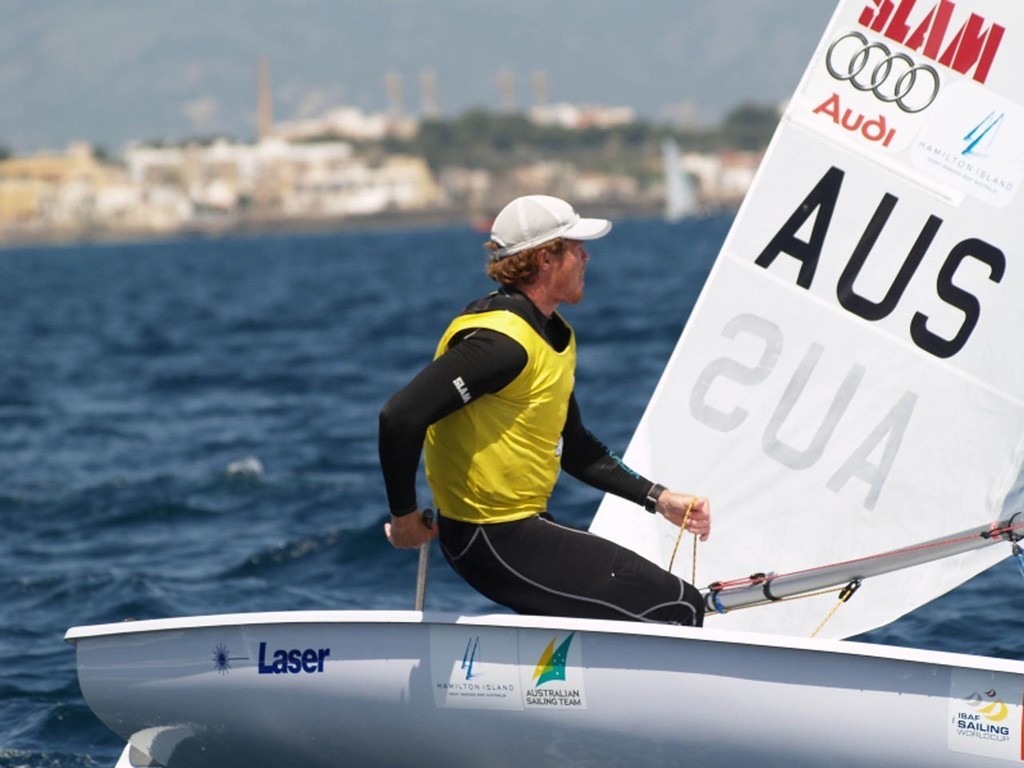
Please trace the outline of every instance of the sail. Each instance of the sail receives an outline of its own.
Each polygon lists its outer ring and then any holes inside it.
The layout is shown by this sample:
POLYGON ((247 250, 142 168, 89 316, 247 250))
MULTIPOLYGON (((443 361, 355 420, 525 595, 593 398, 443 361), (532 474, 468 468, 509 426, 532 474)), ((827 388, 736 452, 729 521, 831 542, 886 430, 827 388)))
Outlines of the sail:
MULTIPOLYGON (((1024 172, 1024 48, 1012 32, 1024 30, 1024 5, 997 0, 847 0, 840 3, 784 116, 624 458, 629 465, 671 488, 709 496, 714 516, 713 537, 696 549, 696 585, 763 572, 786 573, 905 547, 1005 518, 1019 507, 1024 447, 1024 200, 1019 194, 1024 172)), ((958 586, 1011 553, 1004 544, 868 579, 822 630, 821 636, 845 637, 882 625, 958 586)), ((667 567, 679 529, 610 495, 603 500, 591 528, 667 567)), ((709 626, 797 635, 812 634, 837 601, 831 594, 709 616, 709 626)), ((685 578, 693 576, 692 537, 686 536, 672 569, 685 578)))
POLYGON ((666 194, 665 211, 665 220, 672 222, 677 221, 697 213, 698 207, 696 188, 693 181, 682 167, 678 146, 673 139, 664 139, 662 145, 662 153, 664 169, 666 194))

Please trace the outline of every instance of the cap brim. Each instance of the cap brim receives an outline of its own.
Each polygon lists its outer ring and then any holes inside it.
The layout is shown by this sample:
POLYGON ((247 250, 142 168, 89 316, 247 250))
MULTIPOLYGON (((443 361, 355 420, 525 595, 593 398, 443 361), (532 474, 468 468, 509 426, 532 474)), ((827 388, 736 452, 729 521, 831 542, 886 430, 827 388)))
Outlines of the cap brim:
POLYGON ((612 224, 609 220, 594 218, 580 218, 577 222, 561 233, 557 236, 567 239, 578 240, 591 240, 600 238, 606 235, 612 229, 612 224))

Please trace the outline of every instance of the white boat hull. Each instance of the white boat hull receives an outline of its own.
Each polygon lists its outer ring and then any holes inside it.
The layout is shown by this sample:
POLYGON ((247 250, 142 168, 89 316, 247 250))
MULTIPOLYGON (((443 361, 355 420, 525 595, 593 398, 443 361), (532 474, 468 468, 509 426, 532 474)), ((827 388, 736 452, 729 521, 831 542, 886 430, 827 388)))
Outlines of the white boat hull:
POLYGON ((79 680, 85 698, 98 717, 136 749, 135 765, 147 755, 168 768, 191 766, 303 766, 495 766, 625 766, 794 767, 801 766, 1002 766, 1023 760, 1024 662, 833 641, 796 639, 630 623, 509 616, 462 617, 411 612, 299 612, 216 616, 72 628, 66 638, 77 647, 79 680))

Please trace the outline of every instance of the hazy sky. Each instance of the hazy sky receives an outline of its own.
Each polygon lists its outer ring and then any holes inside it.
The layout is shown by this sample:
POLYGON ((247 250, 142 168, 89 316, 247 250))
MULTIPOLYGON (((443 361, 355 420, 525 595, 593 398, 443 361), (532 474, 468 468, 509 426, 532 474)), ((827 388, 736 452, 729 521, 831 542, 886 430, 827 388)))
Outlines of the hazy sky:
POLYGON ((18 152, 60 148, 82 139, 118 152, 129 140, 180 139, 223 132, 245 141, 255 136, 257 62, 262 56, 270 64, 276 119, 318 115, 332 106, 351 105, 375 112, 387 108, 386 74, 400 75, 405 109, 414 114, 421 110, 420 73, 434 72, 441 111, 450 117, 472 107, 499 108, 499 71, 514 73, 518 104, 532 104, 531 72, 547 72, 549 101, 634 107, 643 117, 662 120, 678 112, 709 123, 740 102, 775 103, 792 93, 834 9, 833 0, 393 0, 0 0, 0 144, 18 152))

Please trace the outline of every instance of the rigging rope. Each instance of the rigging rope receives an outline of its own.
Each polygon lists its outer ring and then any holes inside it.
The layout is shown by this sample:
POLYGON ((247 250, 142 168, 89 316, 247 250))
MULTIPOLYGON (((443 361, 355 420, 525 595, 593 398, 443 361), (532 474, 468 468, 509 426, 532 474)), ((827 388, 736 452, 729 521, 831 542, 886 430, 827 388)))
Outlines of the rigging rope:
MULTIPOLYGON (((776 578, 780 576, 795 576, 820 570, 827 567, 844 566, 859 563, 869 563, 898 555, 922 552, 954 544, 976 540, 979 534, 973 532, 905 547, 873 555, 836 562, 828 565, 794 571, 776 575, 776 578)), ((1024 520, 1015 521, 1023 513, 1018 513, 1011 517, 1008 524, 993 527, 980 536, 985 539, 1004 538, 1014 542, 1022 539, 1022 534, 1017 531, 1024 531, 1024 520)), ((714 582, 716 589, 725 591, 732 588, 753 586, 763 581, 763 576, 752 576, 730 580, 714 582)))
MULTIPOLYGON (((811 636, 817 635, 842 604, 848 601, 860 585, 863 578, 886 573, 883 569, 873 573, 863 573, 855 577, 844 587, 827 587, 823 589, 778 597, 772 593, 772 582, 784 577, 800 576, 841 566, 864 564, 898 555, 904 555, 976 540, 979 536, 983 539, 1003 539, 1012 543, 1012 554, 1021 573, 1024 577, 1024 551, 1019 542, 1024 541, 1024 511, 1018 511, 1007 520, 995 522, 985 528, 874 555, 838 562, 831 565, 801 570, 784 574, 768 573, 757 573, 744 578, 727 581, 716 581, 710 584, 705 599, 705 606, 720 614, 750 608, 815 597, 835 592, 841 592, 837 603, 811 636), (721 598, 732 589, 746 591, 759 587, 766 599, 725 607, 721 598)), ((696 543, 695 539, 694 564, 695 575, 696 543)))
POLYGON ((752 608, 761 607, 817 597, 819 596, 841 592, 846 587, 834 587, 780 598, 779 598, 730 607, 727 611, 717 599, 717 592, 712 592, 709 596, 715 603, 716 612, 722 615, 752 608))
MULTIPOLYGON (((671 572, 678 549, 680 543, 693 508, 696 502, 696 497, 691 497, 678 532, 668 566, 668 571, 671 572)), ((692 571, 691 584, 696 584, 696 571, 697 539, 696 534, 694 534, 692 561, 692 571)))
POLYGON ((811 635, 811 637, 815 637, 834 615, 840 606, 846 603, 853 595, 861 585, 861 579, 854 579, 843 588, 839 595, 836 603, 811 635))

